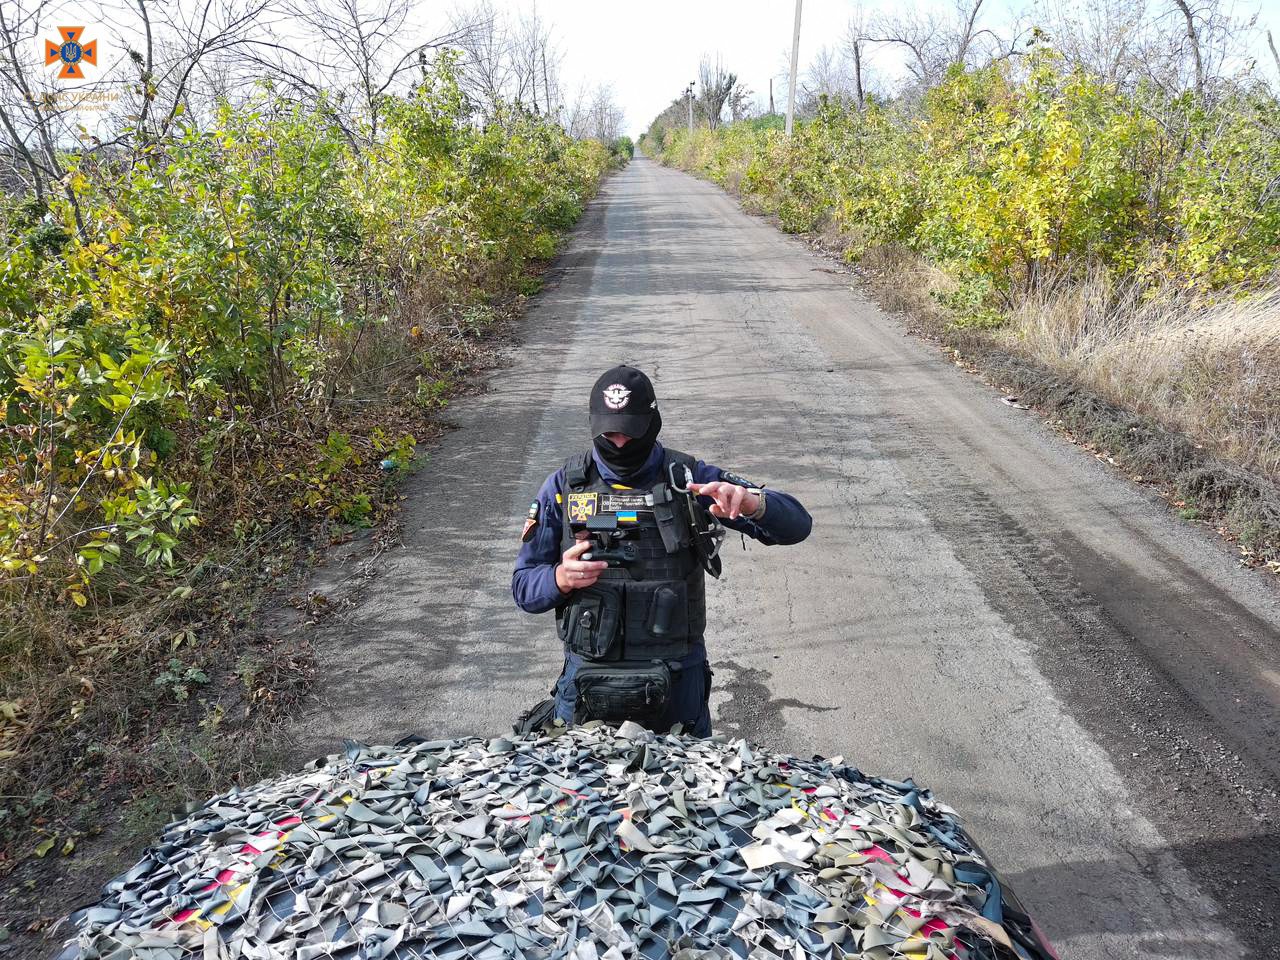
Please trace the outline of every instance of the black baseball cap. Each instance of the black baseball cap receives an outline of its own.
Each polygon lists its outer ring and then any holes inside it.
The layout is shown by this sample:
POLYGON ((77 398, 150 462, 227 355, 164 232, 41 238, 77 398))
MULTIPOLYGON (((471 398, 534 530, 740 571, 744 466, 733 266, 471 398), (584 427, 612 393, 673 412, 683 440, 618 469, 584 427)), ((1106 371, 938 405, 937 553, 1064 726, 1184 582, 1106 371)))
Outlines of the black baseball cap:
POLYGON ((592 388, 590 398, 590 426, 593 438, 609 432, 618 432, 634 438, 643 437, 648 430, 657 411, 657 405, 652 383, 642 371, 626 365, 620 365, 612 368, 599 377, 592 388))

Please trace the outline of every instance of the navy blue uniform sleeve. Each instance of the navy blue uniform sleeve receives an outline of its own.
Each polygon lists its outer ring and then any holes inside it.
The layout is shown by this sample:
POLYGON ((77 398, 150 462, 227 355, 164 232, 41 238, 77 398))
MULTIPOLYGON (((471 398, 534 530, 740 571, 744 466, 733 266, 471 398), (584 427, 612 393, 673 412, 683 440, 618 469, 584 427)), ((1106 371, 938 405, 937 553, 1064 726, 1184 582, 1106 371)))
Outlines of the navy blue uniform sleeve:
MULTIPOLYGON (((744 518, 734 520, 720 518, 720 522, 727 528, 744 534, 766 545, 787 545, 799 543, 808 537, 812 526, 811 516, 794 497, 771 487, 767 488, 765 514, 758 522, 744 518)), ((695 483, 708 483, 722 480, 744 486, 753 484, 716 466, 699 460, 694 467, 695 483)), ((708 506, 714 502, 710 497, 700 496, 699 501, 708 506)))
POLYGON ((555 582, 555 566, 560 560, 560 540, 562 533, 562 508, 556 497, 564 490, 564 473, 563 468, 547 478, 538 493, 538 522, 531 538, 520 546, 512 579, 512 591, 516 604, 527 613, 541 613, 555 608, 564 598, 555 582))

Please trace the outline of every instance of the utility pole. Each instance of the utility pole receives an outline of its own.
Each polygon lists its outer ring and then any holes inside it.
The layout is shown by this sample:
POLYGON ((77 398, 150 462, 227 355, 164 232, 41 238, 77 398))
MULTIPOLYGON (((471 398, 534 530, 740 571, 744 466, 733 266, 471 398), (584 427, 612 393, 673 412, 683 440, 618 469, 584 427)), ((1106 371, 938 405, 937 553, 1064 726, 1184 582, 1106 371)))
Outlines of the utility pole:
POLYGON ((800 33, 802 0, 796 0, 795 7, 795 16, 790 71, 790 80, 788 94, 788 101, 785 125, 785 132, 788 137, 792 134, 798 67, 798 56, 800 33))
POLYGON ((695 81, 691 81, 686 89, 686 94, 688 110, 688 132, 691 136, 693 132, 693 93, 695 85, 695 81))

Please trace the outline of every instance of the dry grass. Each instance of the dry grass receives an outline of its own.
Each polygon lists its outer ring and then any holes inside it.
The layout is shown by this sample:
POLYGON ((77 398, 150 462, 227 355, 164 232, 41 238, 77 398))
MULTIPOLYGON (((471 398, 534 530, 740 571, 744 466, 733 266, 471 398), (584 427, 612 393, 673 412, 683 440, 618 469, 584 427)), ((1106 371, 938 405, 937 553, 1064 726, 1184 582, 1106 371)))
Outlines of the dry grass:
POLYGON ((1197 304, 1177 291, 1114 287, 1098 277, 1027 299, 1011 313, 1009 326, 997 334, 999 343, 1079 382, 1115 404, 1151 418, 1200 442, 1224 459, 1275 481, 1280 479, 1280 288, 1197 304))
MULTIPOLYGON (((1261 291, 1218 295, 1213 301, 1196 301, 1178 289, 1114 285, 1100 275, 1044 289, 1027 298, 1009 313, 1007 326, 992 332, 948 330, 949 312, 940 304, 956 285, 946 273, 904 248, 882 247, 867 252, 858 265, 885 308, 902 311, 944 339, 971 347, 976 339, 998 349, 1024 357, 1121 408, 1150 419, 1196 442, 1225 461, 1280 484, 1280 285, 1261 291)), ((824 234, 819 240, 829 251, 842 248, 841 238, 824 234)))
MULTIPOLYGON (((940 299, 956 290, 956 283, 950 276, 915 253, 896 245, 885 245, 868 249, 858 261, 858 271, 875 289, 883 306, 891 310, 902 310, 916 320, 942 322, 946 317, 940 307, 940 299)), ((831 227, 821 238, 822 245, 830 250, 842 250, 848 247, 850 240, 831 227)))
MULTIPOLYGON (((1212 523, 1229 539, 1238 544, 1247 562, 1265 564, 1280 574, 1280 286, 1200 303, 1173 289, 1115 288, 1098 277, 1041 291, 1009 312, 1006 324, 996 330, 964 325, 942 304, 957 287, 945 273, 904 248, 887 247, 869 251, 859 262, 859 271, 885 308, 903 312, 917 331, 956 350, 1000 385, 1052 417, 1072 434, 1163 489, 1184 516, 1212 523)), ((816 238, 831 253, 847 248, 847 238, 826 235, 816 238)))

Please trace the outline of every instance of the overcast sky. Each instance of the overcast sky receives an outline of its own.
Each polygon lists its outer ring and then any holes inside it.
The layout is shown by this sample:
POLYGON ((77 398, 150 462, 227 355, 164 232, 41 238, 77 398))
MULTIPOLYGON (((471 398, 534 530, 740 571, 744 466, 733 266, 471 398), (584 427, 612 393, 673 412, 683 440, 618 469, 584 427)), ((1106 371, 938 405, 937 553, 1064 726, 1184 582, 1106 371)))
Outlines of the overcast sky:
MULTIPOLYGON (((794 16, 794 0, 650 0, 637 4, 592 0, 536 0, 538 12, 553 23, 565 54, 563 69, 568 94, 581 82, 611 83, 618 103, 626 111, 628 128, 634 137, 697 76, 701 55, 721 53, 725 66, 737 74, 766 104, 770 79, 784 73, 790 49, 794 16)), ((800 59, 802 73, 817 48, 839 43, 856 2, 852 0, 803 0, 800 59)), ((902 58, 892 46, 873 50, 869 64, 874 75, 892 82, 902 77, 902 58)), ((1030 5, 1024 0, 986 0, 982 22, 997 29, 1011 22, 1014 12, 1030 5)), ((1261 10, 1261 23, 1272 25, 1280 43, 1280 0, 1239 0, 1235 10, 1244 17, 1261 10)), ((861 5, 871 16, 879 11, 894 12, 910 5, 902 2, 867 0, 861 5)), ((949 0, 919 0, 914 7, 944 14, 955 8, 949 0)), ((531 10, 535 0, 507 0, 502 5, 518 11, 531 10)), ((1256 54, 1270 57, 1263 48, 1256 54)))
MULTIPOLYGON (((494 0, 495 5, 518 15, 536 9, 553 27, 556 42, 563 54, 562 75, 566 99, 572 100, 578 88, 608 83, 627 118, 627 129, 635 136, 697 76, 702 55, 721 56, 725 65, 753 90, 762 106, 767 104, 770 79, 785 74, 794 17, 794 0, 646 0, 637 4, 603 0, 494 0)), ((136 10, 128 0, 52 0, 43 6, 42 33, 55 38, 57 24, 83 24, 89 39, 103 39, 99 70, 90 70, 91 76, 130 76, 131 72, 122 61, 126 42, 138 43, 136 10)), ((801 73, 821 46, 839 44, 856 0, 804 0, 800 52, 801 73)), ((419 0, 414 16, 423 37, 444 31, 451 11, 468 6, 467 0, 419 0)), ((892 46, 872 50, 869 64, 872 86, 891 86, 902 76, 902 58, 892 46)), ((1004 35, 1015 11, 1025 9, 1031 0, 987 0, 982 21, 1004 35)), ((1280 41, 1280 0, 1235 0, 1239 17, 1259 13, 1260 24, 1272 26, 1280 41)), ((900 10, 905 4, 882 0, 864 0, 866 14, 900 10)), ((951 0, 917 0, 917 9, 947 13, 953 9, 951 0)), ((203 7, 203 0, 156 0, 172 8, 193 13, 203 7)), ((1271 57, 1258 33, 1259 67, 1273 77, 1271 57)), ((33 39, 29 51, 34 65, 42 64, 40 45, 33 39)), ((1170 0, 1148 0, 1154 6, 1172 10, 1170 0)), ((783 109, 782 86, 778 85, 778 109, 783 109)), ((56 68, 36 67, 52 77, 56 68)))
MULTIPOLYGON (((721 55, 726 68, 738 74, 766 106, 770 79, 784 73, 789 56, 794 18, 794 0, 653 0, 635 4, 590 0, 537 0, 537 11, 553 23, 565 53, 564 76, 569 96, 579 83, 601 81, 611 84, 619 105, 626 111, 629 130, 636 136, 697 76, 702 54, 721 55)), ((838 43, 856 4, 853 0, 803 0, 800 60, 802 70, 818 46, 838 43)), ((891 49, 877 52, 875 60, 887 73, 898 73, 901 58, 891 49)), ((1007 0, 989 0, 992 21, 1007 16, 1007 0)), ((518 10, 530 10, 535 0, 509 0, 503 5, 518 10)), ((922 0, 921 9, 949 9, 951 4, 922 0)), ((898 9, 903 5, 889 2, 884 9, 898 9)), ((864 7, 874 11, 877 5, 869 1, 864 7)))

